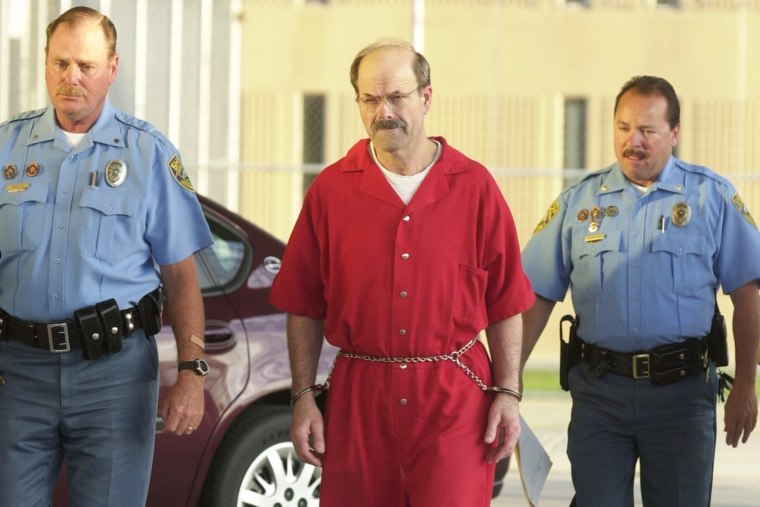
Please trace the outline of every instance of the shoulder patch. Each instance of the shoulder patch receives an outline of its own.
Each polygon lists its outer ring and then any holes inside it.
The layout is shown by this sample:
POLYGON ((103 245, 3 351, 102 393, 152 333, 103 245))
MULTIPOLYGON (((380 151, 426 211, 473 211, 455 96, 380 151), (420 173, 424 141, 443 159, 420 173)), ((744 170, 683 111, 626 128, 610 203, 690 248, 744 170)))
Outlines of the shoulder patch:
POLYGON ((549 207, 544 218, 542 218, 534 229, 533 234, 538 233, 550 223, 558 213, 560 209, 558 200, 554 200, 549 207))
POLYGON ((189 177, 184 173, 184 168, 178 154, 177 156, 176 154, 168 161, 168 166, 175 180, 183 187, 187 190, 194 192, 194 190, 189 177))
POLYGON ((731 199, 734 205, 737 209, 744 217, 753 227, 757 228, 757 224, 752 217, 747 207, 743 202, 737 192, 731 199))

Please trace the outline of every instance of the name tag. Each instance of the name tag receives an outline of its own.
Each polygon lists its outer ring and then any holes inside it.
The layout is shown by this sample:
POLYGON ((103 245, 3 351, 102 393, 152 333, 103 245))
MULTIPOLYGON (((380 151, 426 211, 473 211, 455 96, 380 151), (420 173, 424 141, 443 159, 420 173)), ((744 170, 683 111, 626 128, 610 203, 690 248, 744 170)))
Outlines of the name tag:
POLYGON ((21 183, 17 184, 12 184, 7 186, 6 188, 7 192, 11 193, 14 192, 20 192, 25 190, 29 188, 30 184, 31 183, 21 183))
POLYGON ((602 233, 597 233, 599 234, 595 234, 587 235, 585 237, 585 242, 587 243, 591 243, 600 241, 606 237, 606 234, 602 233))

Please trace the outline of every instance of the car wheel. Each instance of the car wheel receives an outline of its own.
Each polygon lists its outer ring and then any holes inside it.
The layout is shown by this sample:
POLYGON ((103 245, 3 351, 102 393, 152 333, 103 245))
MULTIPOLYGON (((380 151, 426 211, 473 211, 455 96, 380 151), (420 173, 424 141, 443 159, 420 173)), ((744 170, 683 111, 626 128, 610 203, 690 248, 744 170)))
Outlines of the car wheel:
POLYGON ((277 406, 261 406, 243 413, 226 435, 211 464, 202 495, 201 507, 258 507, 282 505, 291 505, 301 507, 315 507, 319 505, 319 488, 321 481, 321 469, 299 461, 290 439, 291 413, 288 408, 277 406))

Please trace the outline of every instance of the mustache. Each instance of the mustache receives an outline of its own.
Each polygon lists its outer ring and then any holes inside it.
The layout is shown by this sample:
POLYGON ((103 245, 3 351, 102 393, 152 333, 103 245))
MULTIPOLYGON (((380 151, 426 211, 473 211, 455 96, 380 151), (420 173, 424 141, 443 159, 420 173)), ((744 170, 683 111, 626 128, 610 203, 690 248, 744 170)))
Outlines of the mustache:
POLYGON ((399 128, 406 129, 407 125, 403 120, 395 119, 385 119, 381 120, 377 120, 372 123, 372 130, 375 131, 386 129, 394 129, 399 128))
POLYGON ((624 157, 627 157, 631 155, 643 158, 647 158, 647 154, 644 150, 637 148, 627 148, 622 153, 624 157))
POLYGON ((69 85, 60 85, 56 90, 56 94, 59 95, 74 97, 82 97, 85 95, 84 92, 77 88, 69 85))

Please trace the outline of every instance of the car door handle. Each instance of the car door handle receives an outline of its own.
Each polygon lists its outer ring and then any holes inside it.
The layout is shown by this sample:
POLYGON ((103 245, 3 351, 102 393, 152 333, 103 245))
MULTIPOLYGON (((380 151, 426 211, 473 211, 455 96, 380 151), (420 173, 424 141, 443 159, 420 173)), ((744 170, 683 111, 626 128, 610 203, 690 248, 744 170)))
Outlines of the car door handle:
POLYGON ((235 332, 226 321, 210 320, 210 321, 206 321, 204 338, 205 336, 206 347, 208 351, 224 349, 231 347, 235 342, 235 332))

